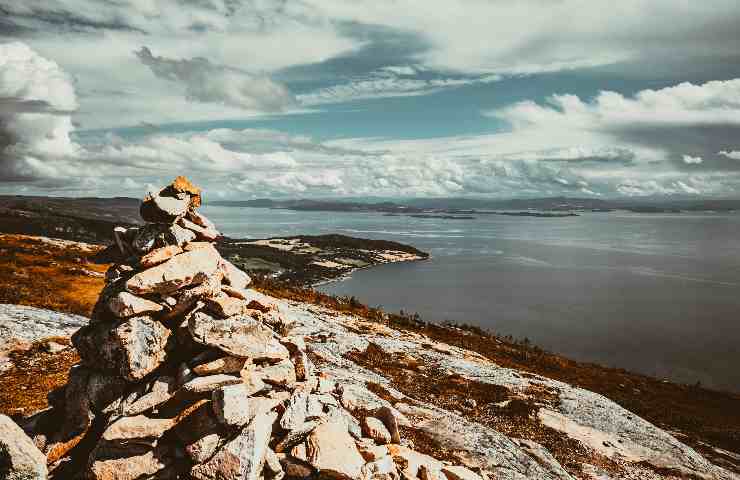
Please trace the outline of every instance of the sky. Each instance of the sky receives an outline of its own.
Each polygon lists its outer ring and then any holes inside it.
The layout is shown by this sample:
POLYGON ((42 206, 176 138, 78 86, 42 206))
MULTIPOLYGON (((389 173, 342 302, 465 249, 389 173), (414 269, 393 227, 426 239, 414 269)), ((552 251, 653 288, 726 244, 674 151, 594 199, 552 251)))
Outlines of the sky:
POLYGON ((388 198, 435 197, 503 198, 557 196, 605 198, 739 198, 740 184, 740 5, 736 0, 619 0, 253 0, 0 0, 0 194, 139 197, 183 173, 205 188, 207 199, 268 198, 388 198))

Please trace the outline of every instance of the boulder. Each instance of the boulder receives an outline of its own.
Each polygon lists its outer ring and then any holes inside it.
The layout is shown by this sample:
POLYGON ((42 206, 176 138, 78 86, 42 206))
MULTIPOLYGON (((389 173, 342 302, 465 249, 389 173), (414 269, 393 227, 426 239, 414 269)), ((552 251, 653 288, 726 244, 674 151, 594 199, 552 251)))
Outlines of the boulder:
POLYGON ((224 445, 211 459, 204 463, 196 465, 192 468, 190 473, 191 477, 197 480, 259 480, 264 465, 273 424, 277 417, 277 413, 271 412, 258 415, 232 440, 224 445))
POLYGON ((170 245, 154 249, 139 259, 139 265, 143 268, 149 268, 158 265, 183 252, 183 249, 178 245, 170 245))
POLYGON ((13 420, 4 415, 0 414, 0 478, 10 480, 45 480, 47 476, 46 456, 35 446, 33 442, 13 420))
POLYGON ((144 478, 176 478, 163 476, 159 473, 168 466, 154 450, 148 450, 142 453, 136 453, 126 456, 109 458, 105 457, 93 460, 87 472, 86 478, 92 480, 136 480, 144 478))
POLYGON ((180 254, 161 264, 139 273, 130 278, 126 283, 126 289, 130 292, 136 294, 159 293, 169 294, 187 286, 201 283, 214 274, 219 264, 220 256, 214 247, 204 248, 180 254))
POLYGON ((313 430, 306 440, 307 461, 318 471, 320 476, 341 480, 347 480, 360 479, 365 462, 358 450, 353 439, 349 434, 345 426, 340 422, 333 421, 321 424, 313 430))
POLYGON ((108 453, 112 450, 121 450, 125 451, 130 448, 137 446, 144 447, 155 447, 162 435, 174 425, 173 419, 149 418, 143 415, 138 415, 129 417, 122 417, 111 423, 103 433, 97 449, 104 450, 108 453))
POLYGON ((374 417, 368 416, 363 418, 361 424, 363 433, 379 444, 383 445, 391 443, 392 439, 391 433, 388 430, 382 421, 374 417))
POLYGON ((216 347, 227 353, 235 356, 251 358, 256 361, 263 360, 279 360, 288 358, 290 352, 276 339, 272 330, 248 315, 240 315, 223 319, 216 319, 202 312, 197 312, 189 318, 188 328, 192 337, 195 341, 204 345, 216 347))
POLYGON ((251 282, 251 278, 244 272, 227 260, 223 258, 219 266, 224 275, 224 280, 226 284, 238 289, 245 289, 251 282))
POLYGON ((98 369, 116 371, 125 379, 131 381, 138 381, 155 369, 164 361, 167 349, 171 347, 170 339, 171 333, 164 325, 148 316, 143 315, 128 318, 112 325, 104 324, 89 325, 78 330, 72 337, 72 341, 84 363, 98 369))
POLYGON ((113 297, 108 302, 108 306, 111 312, 118 318, 123 318, 153 312, 158 312, 162 310, 163 306, 150 300, 137 296, 123 290, 113 297))

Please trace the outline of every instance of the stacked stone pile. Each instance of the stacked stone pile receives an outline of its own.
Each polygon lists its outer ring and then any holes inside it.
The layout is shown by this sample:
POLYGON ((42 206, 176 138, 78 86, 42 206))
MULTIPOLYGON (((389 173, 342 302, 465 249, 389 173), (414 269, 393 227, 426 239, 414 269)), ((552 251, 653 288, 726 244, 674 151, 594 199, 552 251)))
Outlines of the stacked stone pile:
MULTIPOLYGON (((389 405, 373 410, 359 408, 349 389, 317 371, 309 357, 303 337, 291 335, 291 327, 270 299, 249 288, 250 277, 218 254, 212 243, 220 235, 213 224, 196 210, 201 201, 200 190, 180 176, 170 185, 145 199, 140 210, 145 226, 115 231, 116 244, 123 260, 111 267, 89 323, 74 334, 73 341, 82 361, 72 369, 66 387, 49 395, 52 407, 26 428, 35 433, 34 442, 44 453, 56 478, 120 479, 189 478, 198 480, 235 479, 244 480, 321 477, 352 480, 419 478, 423 480, 473 480, 481 478, 467 468, 452 466, 410 449, 398 431, 409 420, 389 405)), ((22 478, 44 478, 42 474, 22 478)))

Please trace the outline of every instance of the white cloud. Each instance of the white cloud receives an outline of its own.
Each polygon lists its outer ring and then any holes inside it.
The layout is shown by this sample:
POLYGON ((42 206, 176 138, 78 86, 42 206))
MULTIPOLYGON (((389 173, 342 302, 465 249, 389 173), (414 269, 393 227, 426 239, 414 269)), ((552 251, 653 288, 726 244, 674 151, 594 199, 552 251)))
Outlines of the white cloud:
POLYGON ((4 107, 0 112, 0 180, 17 181, 41 177, 59 177, 63 174, 54 160, 69 155, 75 155, 80 147, 68 137, 73 128, 70 111, 78 107, 72 82, 57 64, 40 56, 22 42, 0 43, 0 99, 3 99, 4 107))
POLYGON ((172 59, 153 55, 146 46, 135 52, 142 63, 150 68, 157 77, 184 85, 187 98, 194 101, 226 104, 248 110, 267 111, 280 111, 294 104, 292 96, 284 85, 275 82, 266 75, 256 75, 233 68, 213 64, 205 58, 181 59, 172 59))
POLYGON ((701 164, 703 161, 702 157, 697 156, 683 155, 682 158, 683 162, 690 165, 695 164, 701 164))
POLYGON ((740 160, 740 151, 736 151, 732 150, 734 151, 722 151, 718 152, 718 155, 720 155, 730 159, 736 160, 740 160))

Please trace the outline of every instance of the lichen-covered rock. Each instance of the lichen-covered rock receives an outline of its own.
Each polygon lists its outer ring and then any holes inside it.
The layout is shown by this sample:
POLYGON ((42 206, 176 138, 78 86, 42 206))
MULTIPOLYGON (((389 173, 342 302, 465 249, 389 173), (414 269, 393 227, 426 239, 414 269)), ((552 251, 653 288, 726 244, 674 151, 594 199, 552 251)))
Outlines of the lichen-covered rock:
POLYGON ((35 446, 33 442, 14 421, 4 415, 0 414, 0 478, 7 480, 46 480, 48 473, 46 463, 46 456, 35 446))
POLYGON ((264 397, 250 397, 250 390, 243 384, 237 384, 220 387, 212 392, 212 403, 214 412, 219 421, 226 426, 234 427, 244 425, 257 415, 269 411, 277 405, 278 401, 264 397))
POLYGON ((210 392, 218 388, 225 386, 238 384, 242 382, 241 378, 237 376, 222 374, 216 374, 218 375, 203 376, 194 378, 186 383, 181 387, 183 391, 193 393, 199 393, 210 392))
POLYGON ((192 369, 194 373, 201 376, 219 374, 221 373, 228 374, 240 373, 251 360, 243 357, 227 356, 229 355, 196 365, 192 369))
POLYGON ((186 214, 190 204, 190 198, 188 194, 177 196, 167 195, 166 189, 154 194, 147 195, 140 206, 140 215, 146 222, 159 223, 170 223, 182 217, 186 214))
POLYGON ((232 440, 223 446, 211 459, 204 463, 196 465, 192 468, 190 474, 195 480, 257 480, 260 476, 264 465, 273 424, 277 417, 277 413, 271 412, 258 415, 232 440))
POLYGON ((136 381, 141 379, 159 366, 165 359, 166 351, 170 346, 171 333, 164 325, 148 316, 143 315, 129 318, 114 324, 97 324, 84 327, 73 335, 72 341, 85 364, 98 369, 117 371, 125 380, 136 381))
POLYGON ((159 293, 171 293, 188 286, 201 283, 214 274, 218 267, 220 256, 214 247, 210 247, 183 253, 175 256, 166 262, 136 274, 126 282, 126 289, 130 292, 136 294, 159 293))
POLYGON ((188 328, 194 340, 204 345, 216 347, 231 355, 259 360, 281 360, 289 357, 289 352, 278 340, 272 330, 248 315, 240 315, 223 319, 216 319, 202 312, 197 312, 189 318, 188 328))
POLYGON ((296 381, 296 375, 293 363, 288 359, 283 359, 277 363, 269 366, 261 367, 257 370, 264 382, 274 385, 286 386, 293 385, 296 381))

